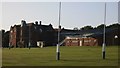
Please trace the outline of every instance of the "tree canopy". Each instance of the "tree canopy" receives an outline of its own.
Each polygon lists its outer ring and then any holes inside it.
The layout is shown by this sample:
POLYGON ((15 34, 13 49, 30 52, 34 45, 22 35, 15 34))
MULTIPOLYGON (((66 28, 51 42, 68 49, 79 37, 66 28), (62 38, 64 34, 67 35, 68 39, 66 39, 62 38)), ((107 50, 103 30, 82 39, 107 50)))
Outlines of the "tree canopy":
MULTIPOLYGON (((105 24, 101 24, 95 27, 93 27, 90 25, 84 26, 81 28, 80 29, 80 30, 84 30, 97 29, 103 29, 105 25, 106 28, 120 28, 120 23, 114 23, 116 24, 112 24, 107 26, 105 24)), ((78 30, 78 27, 74 27, 73 30, 78 30)))
POLYGON ((91 26, 85 26, 80 29, 82 30, 89 30, 94 28, 91 26))

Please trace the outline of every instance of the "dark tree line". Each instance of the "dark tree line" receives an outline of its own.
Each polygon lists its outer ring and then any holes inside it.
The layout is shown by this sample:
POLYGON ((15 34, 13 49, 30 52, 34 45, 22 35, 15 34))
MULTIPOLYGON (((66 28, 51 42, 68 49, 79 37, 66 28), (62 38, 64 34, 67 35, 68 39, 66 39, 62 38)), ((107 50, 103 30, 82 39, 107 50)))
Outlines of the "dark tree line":
POLYGON ((6 31, 4 30, 0 31, 2 32, 2 47, 9 47, 9 31, 4 32, 6 31))
POLYGON ((74 27, 73 30, 85 30, 98 29, 103 29, 104 27, 105 26, 107 28, 120 28, 120 23, 116 23, 111 25, 106 26, 104 25, 106 24, 101 24, 96 27, 92 27, 91 25, 83 26, 83 27, 79 29, 78 27, 74 27))

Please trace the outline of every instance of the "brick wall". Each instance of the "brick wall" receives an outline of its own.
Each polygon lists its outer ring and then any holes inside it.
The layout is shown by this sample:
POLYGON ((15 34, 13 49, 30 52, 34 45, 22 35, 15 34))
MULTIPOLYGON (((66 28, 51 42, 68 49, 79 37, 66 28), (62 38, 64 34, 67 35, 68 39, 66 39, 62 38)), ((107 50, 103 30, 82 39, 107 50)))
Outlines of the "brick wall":
POLYGON ((65 45, 66 46, 97 46, 98 44, 98 43, 97 39, 93 38, 68 38, 70 39, 66 38, 65 45))

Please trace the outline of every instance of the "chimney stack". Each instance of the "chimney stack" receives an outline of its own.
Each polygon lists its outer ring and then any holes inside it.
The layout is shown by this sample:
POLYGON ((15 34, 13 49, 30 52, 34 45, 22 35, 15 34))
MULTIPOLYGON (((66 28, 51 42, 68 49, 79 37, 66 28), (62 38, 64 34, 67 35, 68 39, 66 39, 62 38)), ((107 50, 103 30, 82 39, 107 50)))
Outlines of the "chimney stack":
POLYGON ((38 25, 38 21, 35 21, 35 24, 38 25))
POLYGON ((41 21, 39 22, 40 24, 41 26, 41 21))
POLYGON ((26 21, 24 20, 21 21, 21 26, 25 26, 26 25, 26 21))
POLYGON ((59 24, 59 29, 61 29, 61 26, 59 24))

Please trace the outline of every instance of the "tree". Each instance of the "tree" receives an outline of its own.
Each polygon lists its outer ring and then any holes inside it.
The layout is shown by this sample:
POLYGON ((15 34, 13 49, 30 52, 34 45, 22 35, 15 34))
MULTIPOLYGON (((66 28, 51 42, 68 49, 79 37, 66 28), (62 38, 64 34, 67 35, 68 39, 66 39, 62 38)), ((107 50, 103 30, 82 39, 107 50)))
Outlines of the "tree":
MULTIPOLYGON (((120 24, 116 23, 114 24, 111 25, 105 27, 107 28, 116 28, 120 27, 120 24)), ((104 28, 104 24, 100 24, 102 25, 99 25, 95 28, 99 29, 103 29, 104 28)))
POLYGON ((2 41, 2 47, 9 47, 9 31, 7 31, 3 33, 2 38, 3 36, 2 41))
POLYGON ((78 27, 74 27, 73 30, 79 30, 78 27))
POLYGON ((116 28, 120 27, 120 24, 118 23, 113 24, 106 27, 108 28, 116 28))
POLYGON ((91 26, 85 26, 80 29, 82 30, 89 30, 94 28, 91 26))
POLYGON ((102 25, 98 25, 97 28, 98 29, 103 29, 104 28, 104 24, 100 24, 102 25))

